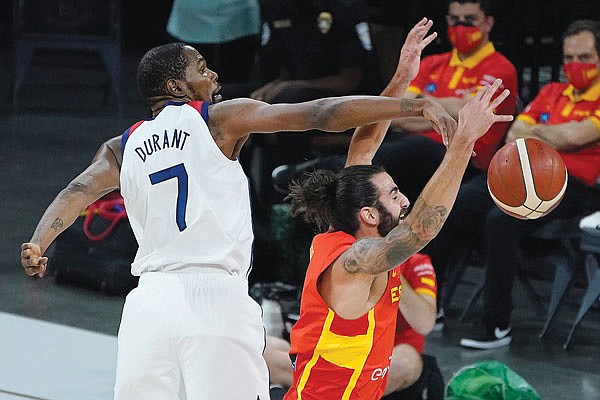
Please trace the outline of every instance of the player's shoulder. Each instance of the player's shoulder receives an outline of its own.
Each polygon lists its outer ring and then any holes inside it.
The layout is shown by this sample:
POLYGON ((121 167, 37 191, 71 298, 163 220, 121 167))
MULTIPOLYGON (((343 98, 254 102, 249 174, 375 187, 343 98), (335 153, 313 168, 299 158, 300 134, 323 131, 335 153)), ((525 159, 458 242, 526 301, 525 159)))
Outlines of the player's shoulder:
POLYGON ((246 111, 256 107, 264 106, 269 104, 250 98, 236 98, 234 99, 221 101, 216 103, 210 103, 207 108, 208 115, 212 123, 217 125, 221 122, 235 115, 240 116, 242 111, 246 111))
POLYGON ((568 83, 560 82, 550 82, 543 86, 540 91, 553 92, 557 92, 561 93, 567 89, 569 85, 568 83))
POLYGON ((561 82, 551 82, 542 86, 540 90, 536 96, 536 99, 541 100, 547 101, 552 103, 559 97, 563 96, 564 91, 568 88, 569 84, 561 82))

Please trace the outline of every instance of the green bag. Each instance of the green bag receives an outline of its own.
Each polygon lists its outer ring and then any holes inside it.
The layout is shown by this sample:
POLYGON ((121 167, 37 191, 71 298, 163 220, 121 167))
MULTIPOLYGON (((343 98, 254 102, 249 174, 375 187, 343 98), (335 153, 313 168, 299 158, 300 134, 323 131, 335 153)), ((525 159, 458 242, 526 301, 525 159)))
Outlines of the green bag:
POLYGON ((271 208, 271 234, 276 250, 273 255, 273 263, 278 266, 278 275, 277 279, 283 282, 297 286, 301 288, 303 285, 305 273, 309 262, 309 256, 311 243, 315 233, 310 229, 306 223, 289 215, 290 204, 286 203, 274 204, 271 208))
POLYGON ((446 389, 446 400, 540 400, 539 395, 532 386, 516 373, 504 364, 494 361, 487 361, 473 364, 465 367, 458 371, 450 381, 446 389))

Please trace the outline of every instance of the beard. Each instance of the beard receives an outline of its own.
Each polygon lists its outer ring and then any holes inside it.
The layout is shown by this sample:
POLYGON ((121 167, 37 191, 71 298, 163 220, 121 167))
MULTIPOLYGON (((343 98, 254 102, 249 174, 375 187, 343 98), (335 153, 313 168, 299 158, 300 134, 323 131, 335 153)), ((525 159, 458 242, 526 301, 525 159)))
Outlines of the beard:
POLYGON ((378 232, 381 237, 385 237, 392 229, 399 225, 400 219, 400 214, 398 217, 394 217, 382 204, 378 202, 375 206, 379 213, 380 217, 380 222, 377 228, 378 232))

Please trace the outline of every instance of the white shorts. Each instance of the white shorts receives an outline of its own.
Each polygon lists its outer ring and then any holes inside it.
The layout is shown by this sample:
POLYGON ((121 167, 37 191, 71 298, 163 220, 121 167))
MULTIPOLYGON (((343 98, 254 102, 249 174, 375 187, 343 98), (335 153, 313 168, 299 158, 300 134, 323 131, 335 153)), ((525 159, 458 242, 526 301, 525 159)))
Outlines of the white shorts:
POLYGON ((126 298, 118 335, 118 353, 115 390, 115 400, 179 399, 196 400, 269 400, 269 374, 263 355, 265 344, 265 334, 261 319, 261 308, 248 294, 248 282, 242 278, 225 274, 211 274, 176 272, 154 272, 142 274, 138 285, 126 298))

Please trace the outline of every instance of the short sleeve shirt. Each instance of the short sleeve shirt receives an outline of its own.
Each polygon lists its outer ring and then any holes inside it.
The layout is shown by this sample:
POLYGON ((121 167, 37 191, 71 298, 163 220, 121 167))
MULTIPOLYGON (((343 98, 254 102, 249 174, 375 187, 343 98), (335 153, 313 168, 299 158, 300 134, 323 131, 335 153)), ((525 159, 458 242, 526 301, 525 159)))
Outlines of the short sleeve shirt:
MULTIPOLYGON (((460 98, 474 95, 481 87, 491 84, 498 78, 502 79, 503 85, 498 92, 505 88, 510 90, 511 94, 497 109, 497 114, 508 114, 513 115, 516 111, 516 107, 518 95, 516 69, 513 64, 495 49, 493 43, 489 42, 476 52, 463 60, 459 59, 456 49, 449 52, 425 57, 421 62, 418 75, 411 83, 408 89, 411 93, 428 95, 434 97, 456 97, 460 98)), ((483 171, 487 170, 490 160, 502 143, 509 124, 508 122, 493 124, 489 131, 477 141, 474 149, 477 154, 471 161, 472 165, 483 171)), ((436 142, 442 143, 441 136, 433 130, 421 133, 436 142)))

